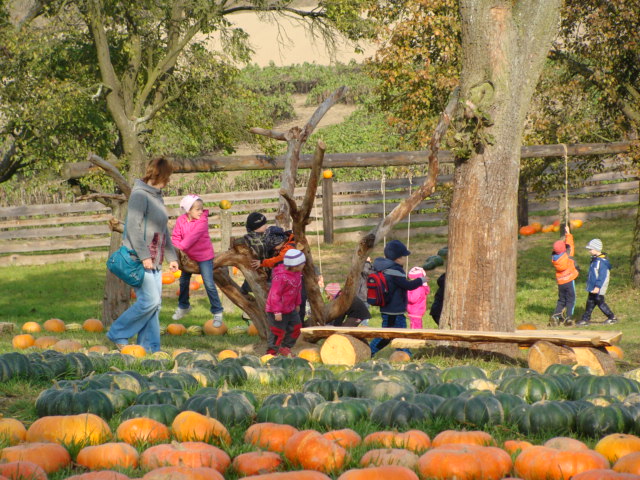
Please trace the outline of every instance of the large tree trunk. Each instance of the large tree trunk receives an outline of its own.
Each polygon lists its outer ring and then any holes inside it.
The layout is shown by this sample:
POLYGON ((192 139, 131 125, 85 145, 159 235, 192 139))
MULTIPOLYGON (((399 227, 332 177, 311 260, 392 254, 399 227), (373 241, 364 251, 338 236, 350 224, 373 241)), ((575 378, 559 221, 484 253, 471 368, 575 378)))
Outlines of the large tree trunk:
MULTIPOLYGON (((103 309, 102 320, 105 325, 110 325, 129 307, 131 287, 122 281, 105 268, 106 273, 106 277, 103 300, 103 309)), ((122 234, 114 230, 111 236, 109 254, 119 249, 122 244, 122 234)), ((126 203, 112 205, 112 215, 120 221, 124 221, 127 205, 126 203)))
POLYGON ((449 253, 444 306, 440 328, 497 331, 510 331, 514 329, 516 283, 517 237, 517 207, 520 154, 523 125, 530 101, 553 37, 558 27, 561 0, 538 1, 528 0, 461 0, 462 38, 461 110, 456 123, 457 136, 453 199, 449 219, 449 253))

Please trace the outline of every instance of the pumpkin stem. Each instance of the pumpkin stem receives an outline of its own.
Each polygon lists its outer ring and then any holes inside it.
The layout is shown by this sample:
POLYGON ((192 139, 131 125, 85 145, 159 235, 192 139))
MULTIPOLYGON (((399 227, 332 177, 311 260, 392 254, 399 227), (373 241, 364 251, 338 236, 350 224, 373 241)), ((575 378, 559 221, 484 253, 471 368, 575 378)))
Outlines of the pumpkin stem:
POLYGON ((291 397, 291 395, 287 395, 285 398, 284 402, 283 403, 283 407, 287 407, 288 405, 288 403, 291 397))

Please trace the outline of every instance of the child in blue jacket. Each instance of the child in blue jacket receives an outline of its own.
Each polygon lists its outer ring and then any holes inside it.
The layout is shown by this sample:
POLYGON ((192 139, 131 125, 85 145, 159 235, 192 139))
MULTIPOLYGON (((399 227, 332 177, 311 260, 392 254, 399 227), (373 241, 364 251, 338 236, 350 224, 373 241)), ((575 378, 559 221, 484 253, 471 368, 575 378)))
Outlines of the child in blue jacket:
POLYGON ((601 239, 592 239, 586 247, 591 255, 591 261, 588 275, 586 288, 588 296, 584 313, 581 320, 575 324, 578 326, 589 326, 591 315, 596 306, 608 317, 604 324, 609 325, 617 323, 618 320, 605 301, 605 295, 609 284, 611 264, 602 250, 603 246, 601 239))
MULTIPOLYGON (((386 305, 380 308, 383 328, 406 328, 406 319, 405 314, 408 302, 407 291, 419 288, 426 282, 426 277, 416 278, 409 281, 402 266, 410 252, 400 240, 391 240, 384 248, 384 258, 379 257, 374 260, 373 270, 384 273, 388 288, 385 300, 386 305)), ((375 338, 371 341, 370 346, 373 355, 390 343, 390 339, 375 338)))

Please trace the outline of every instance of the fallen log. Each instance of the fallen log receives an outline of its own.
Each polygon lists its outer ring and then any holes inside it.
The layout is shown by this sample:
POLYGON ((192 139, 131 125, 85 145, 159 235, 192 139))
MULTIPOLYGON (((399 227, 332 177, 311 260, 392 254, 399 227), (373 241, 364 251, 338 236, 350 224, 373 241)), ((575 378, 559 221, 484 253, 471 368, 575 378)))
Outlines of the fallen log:
POLYGON ((608 375, 617 373, 617 367, 614 359, 610 355, 595 348, 582 347, 580 348, 571 348, 575 356, 577 365, 589 367, 595 375, 608 375))
POLYGON ((529 348, 528 359, 528 364, 530 368, 540 373, 544 373, 550 365, 556 364, 573 365, 576 363, 576 356, 572 349, 551 343, 547 341, 538 341, 529 348))
POLYGON ((328 337, 324 342, 320 350, 320 355, 323 363, 331 365, 345 365, 352 366, 358 363, 366 361, 371 358, 371 351, 369 346, 364 342, 349 335, 335 334, 328 337))

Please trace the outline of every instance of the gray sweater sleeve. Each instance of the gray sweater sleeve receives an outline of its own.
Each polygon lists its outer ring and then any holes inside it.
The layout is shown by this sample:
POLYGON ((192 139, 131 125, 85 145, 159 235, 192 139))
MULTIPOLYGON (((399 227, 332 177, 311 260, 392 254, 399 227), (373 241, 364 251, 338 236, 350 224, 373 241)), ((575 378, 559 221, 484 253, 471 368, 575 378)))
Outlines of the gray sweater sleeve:
POLYGON ((165 250, 165 256, 169 262, 177 261, 177 254, 173 245, 171 236, 171 232, 169 232, 168 225, 165 229, 165 237, 166 241, 165 250))
POLYGON ((140 259, 144 260, 151 257, 147 241, 145 241, 145 230, 146 226, 145 217, 147 214, 148 199, 145 195, 139 192, 133 192, 129 198, 126 224, 127 232, 127 240, 140 259))

